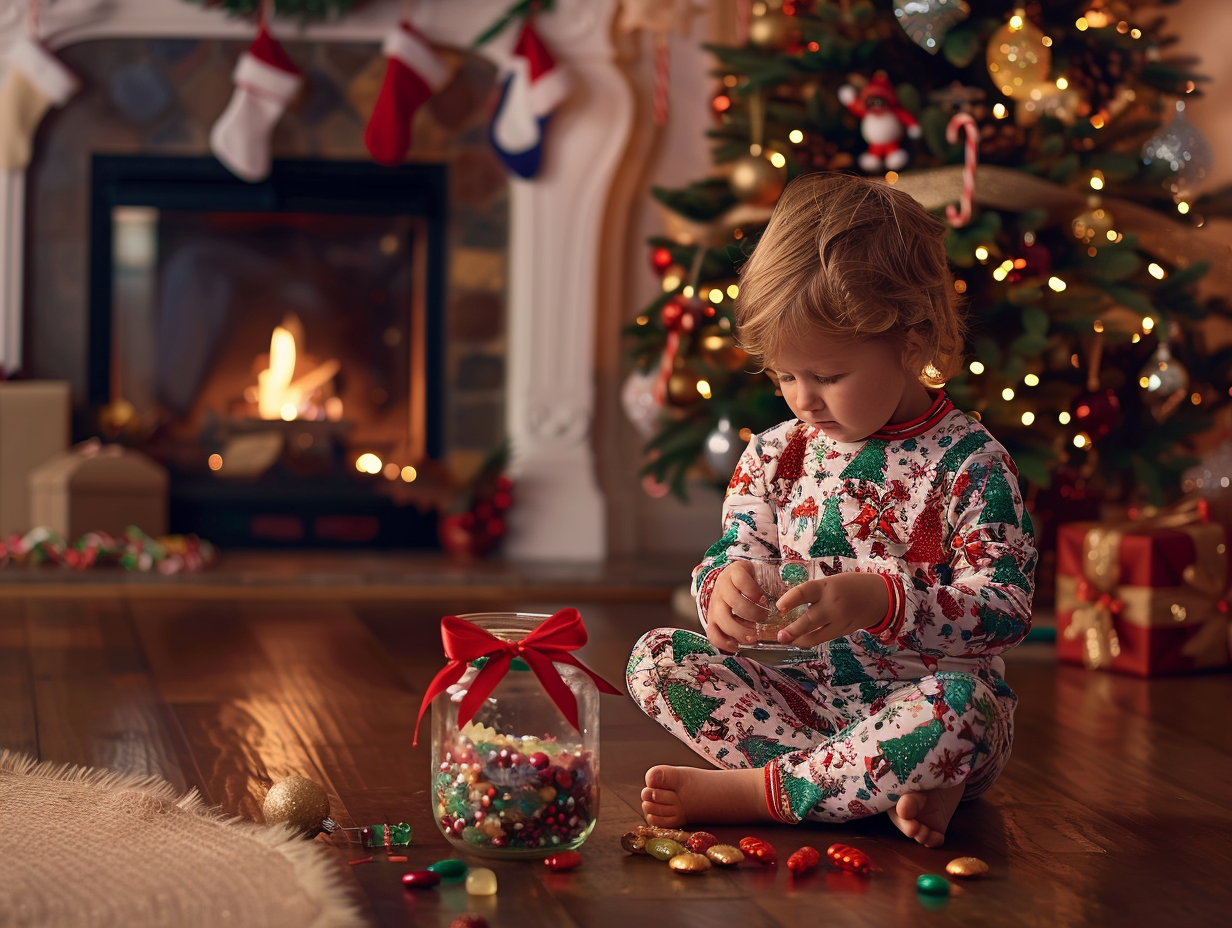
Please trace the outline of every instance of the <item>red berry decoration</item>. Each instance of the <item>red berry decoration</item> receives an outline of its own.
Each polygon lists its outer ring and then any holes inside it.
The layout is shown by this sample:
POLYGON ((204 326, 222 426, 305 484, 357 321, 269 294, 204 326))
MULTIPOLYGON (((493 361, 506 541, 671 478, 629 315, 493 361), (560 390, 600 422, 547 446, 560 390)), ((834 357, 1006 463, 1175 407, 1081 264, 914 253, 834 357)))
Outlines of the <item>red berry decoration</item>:
POLYGON ((652 252, 651 259, 654 269, 660 273, 664 272, 673 262, 671 251, 665 247, 657 247, 652 252))
POLYGON ((817 866, 821 858, 820 851, 810 846, 804 846, 792 853, 787 860, 787 866, 790 872, 797 875, 801 874, 817 866))
POLYGON ((582 856, 579 851, 571 850, 558 852, 544 859, 544 863, 551 871, 567 871, 575 869, 582 864, 582 856))
POLYGON ((745 855, 757 860, 762 866, 776 866, 778 860, 776 851, 772 845, 760 838, 750 836, 740 839, 738 846, 745 855))
POLYGON ((694 853, 704 854, 706 850, 719 843, 717 837, 707 832, 701 831, 692 833, 685 844, 688 850, 694 853))
POLYGON ((870 874, 872 869, 871 859, 861 850, 842 844, 833 844, 827 850, 827 855, 833 864, 841 869, 866 876, 870 874))

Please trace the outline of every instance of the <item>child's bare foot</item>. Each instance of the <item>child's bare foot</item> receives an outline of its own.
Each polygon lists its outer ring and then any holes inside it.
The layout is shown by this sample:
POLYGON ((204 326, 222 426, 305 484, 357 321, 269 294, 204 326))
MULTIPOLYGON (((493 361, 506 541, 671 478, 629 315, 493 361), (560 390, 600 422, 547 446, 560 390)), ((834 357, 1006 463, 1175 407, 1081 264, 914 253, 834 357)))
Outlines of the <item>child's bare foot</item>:
POLYGON ((660 765, 648 769, 645 779, 646 787, 641 791, 642 811, 648 823, 660 827, 679 828, 691 822, 710 823, 772 821, 764 796, 764 772, 760 769, 702 769, 693 767, 660 765))
POLYGON ((944 841, 945 831, 963 794, 964 786, 961 784, 953 787, 908 793, 900 797, 894 809, 887 812, 888 817, 908 837, 929 848, 940 847, 944 841))

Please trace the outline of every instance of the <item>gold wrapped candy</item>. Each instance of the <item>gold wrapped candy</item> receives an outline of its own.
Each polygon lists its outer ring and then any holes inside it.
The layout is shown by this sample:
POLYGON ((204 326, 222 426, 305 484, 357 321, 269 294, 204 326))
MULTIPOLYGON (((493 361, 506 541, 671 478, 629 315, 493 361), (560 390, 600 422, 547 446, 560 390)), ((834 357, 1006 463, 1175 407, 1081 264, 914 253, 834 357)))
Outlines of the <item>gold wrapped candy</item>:
POLYGON ((626 832, 621 837, 621 844, 623 849, 629 853, 639 855, 646 855, 646 837, 632 832, 626 832))
POLYGON ((983 877, 989 870, 988 864, 976 857, 962 857, 951 860, 946 866, 946 872, 952 876, 969 879, 983 877))
POLYGON ((722 866, 736 866, 744 860, 744 854, 739 848, 724 844, 716 844, 706 850, 705 855, 711 861, 722 866))
POLYGON ((697 873, 709 870, 712 862, 704 855, 691 852, 685 852, 672 857, 668 862, 669 867, 675 871, 686 873, 697 873))

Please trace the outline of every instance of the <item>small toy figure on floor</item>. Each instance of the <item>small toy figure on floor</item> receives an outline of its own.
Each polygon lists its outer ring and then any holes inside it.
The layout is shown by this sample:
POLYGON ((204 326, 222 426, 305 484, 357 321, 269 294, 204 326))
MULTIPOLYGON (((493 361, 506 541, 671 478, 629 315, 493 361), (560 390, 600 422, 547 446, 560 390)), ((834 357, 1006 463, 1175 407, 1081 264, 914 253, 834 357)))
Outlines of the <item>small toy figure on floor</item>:
POLYGON ((939 847, 958 802, 988 790, 1009 756, 1015 695, 1005 682, 1001 652, 1019 643, 1029 630, 1036 552, 1014 465, 1003 447, 978 423, 957 410, 940 386, 962 368, 963 331, 944 248, 945 227, 907 194, 882 183, 849 176, 811 174, 789 183, 742 277, 736 315, 741 343, 773 376, 795 417, 753 437, 735 469, 723 506, 723 534, 694 571, 692 588, 704 634, 673 628, 653 630, 637 641, 628 665, 627 686, 644 711, 720 770, 654 765, 647 773, 641 808, 650 824, 677 828, 688 822, 839 822, 885 812, 903 833, 926 847, 939 847), (777 635, 779 644, 805 649, 802 661, 768 667, 740 649, 755 642, 755 619, 808 608, 777 635), (814 562, 811 577, 767 604, 748 560, 762 555, 814 562))

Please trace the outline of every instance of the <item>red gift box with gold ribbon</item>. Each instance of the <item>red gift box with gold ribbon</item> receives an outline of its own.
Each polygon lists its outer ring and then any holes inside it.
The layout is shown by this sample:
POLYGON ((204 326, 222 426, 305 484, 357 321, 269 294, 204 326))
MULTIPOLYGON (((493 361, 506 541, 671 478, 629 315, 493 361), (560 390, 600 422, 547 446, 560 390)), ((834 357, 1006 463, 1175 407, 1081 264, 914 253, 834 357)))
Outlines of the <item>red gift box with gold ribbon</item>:
POLYGON ((1060 661, 1147 677, 1219 668, 1229 666, 1228 544, 1223 526, 1204 521, 1196 511, 1181 511, 1135 521, 1067 524, 1059 526, 1057 540, 1057 653, 1060 661))

